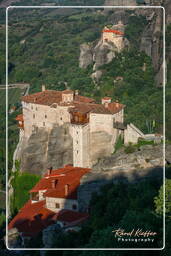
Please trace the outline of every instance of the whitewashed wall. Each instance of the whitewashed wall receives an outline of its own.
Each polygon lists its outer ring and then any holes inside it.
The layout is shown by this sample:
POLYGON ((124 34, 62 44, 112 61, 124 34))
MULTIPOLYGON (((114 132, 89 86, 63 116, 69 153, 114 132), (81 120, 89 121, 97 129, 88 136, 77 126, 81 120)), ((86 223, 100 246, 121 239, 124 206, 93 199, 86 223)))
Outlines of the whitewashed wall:
POLYGON ((51 210, 55 212, 59 212, 58 211, 63 209, 74 210, 73 208, 73 205, 76 205, 77 206, 77 210, 76 208, 75 211, 78 211, 78 203, 77 200, 68 199, 62 198, 58 198, 46 197, 46 207, 51 210), (56 208, 56 203, 57 203, 61 206, 58 208, 56 208))

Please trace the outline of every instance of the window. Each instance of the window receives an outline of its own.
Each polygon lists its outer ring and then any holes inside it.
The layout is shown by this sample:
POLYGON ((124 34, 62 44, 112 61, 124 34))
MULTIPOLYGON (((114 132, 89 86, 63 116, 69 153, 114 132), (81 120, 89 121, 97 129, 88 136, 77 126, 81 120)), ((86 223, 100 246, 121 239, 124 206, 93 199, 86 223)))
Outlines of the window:
POLYGON ((35 114, 33 114, 33 118, 35 118, 35 114))
POLYGON ((47 118, 47 115, 45 115, 45 118, 47 118))
POLYGON ((43 122, 43 126, 45 126, 45 122, 43 122))
POLYGON ((37 112, 37 108, 36 106, 36 110, 37 112))
POLYGON ((58 203, 56 203, 55 206, 56 208, 60 208, 60 204, 58 203))
POLYGON ((78 144, 78 141, 75 142, 78 144))
POLYGON ((31 109, 33 109, 33 106, 31 106, 31 109))
POLYGON ((59 119, 62 120, 62 117, 59 119))
POLYGON ((78 130, 76 133, 78 134, 78 130))
POLYGON ((78 151, 77 149, 77 153, 78 155, 78 151))
POLYGON ((76 210, 77 209, 77 205, 75 204, 73 204, 72 207, 73 210, 76 210))

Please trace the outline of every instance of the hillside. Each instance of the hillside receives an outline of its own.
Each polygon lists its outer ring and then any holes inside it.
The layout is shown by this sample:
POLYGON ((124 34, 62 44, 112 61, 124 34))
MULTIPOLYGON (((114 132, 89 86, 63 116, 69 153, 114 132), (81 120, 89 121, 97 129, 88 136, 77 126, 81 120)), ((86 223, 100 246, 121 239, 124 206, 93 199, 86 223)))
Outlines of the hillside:
MULTIPOLYGON (((130 11, 126 11, 121 15, 116 11, 106 14, 101 10, 94 10, 66 9, 60 12, 58 9, 48 10, 24 10, 23 12, 11 11, 9 18, 9 82, 29 82, 31 85, 31 92, 40 90, 41 84, 46 84, 47 88, 59 90, 67 88, 75 89, 79 89, 81 93, 89 96, 94 97, 98 100, 105 95, 110 96, 114 99, 117 99, 126 105, 126 121, 130 122, 130 120, 145 132, 148 132, 147 124, 153 120, 157 121, 155 132, 162 133, 162 88, 157 88, 157 83, 155 78, 159 69, 154 66, 153 61, 144 51, 140 52, 139 44, 143 36, 143 32, 150 23, 147 20, 147 13, 144 15, 130 11), (92 43, 100 39, 102 30, 105 24, 117 23, 119 17, 127 24, 125 33, 130 43, 130 49, 122 52, 109 64, 102 67, 103 73, 98 85, 95 85, 90 77, 92 73, 92 66, 90 65, 85 69, 79 68, 80 45, 84 43, 92 43), (118 82, 114 85, 114 79, 119 76, 123 76, 123 82, 118 82), (143 71, 144 62, 147 70, 143 71), (134 27, 135 22, 138 25, 134 27)), ((160 58, 157 61, 160 66, 160 58)))
MULTIPOLYGON (((157 16, 147 12, 133 11, 114 11, 110 10, 105 12, 101 9, 66 9, 62 10, 56 9, 36 10, 10 11, 9 18, 9 83, 25 82, 31 85, 30 92, 36 92, 41 90, 41 85, 45 84, 47 89, 62 90, 68 88, 75 90, 78 89, 81 94, 95 98, 98 103, 103 96, 111 96, 113 100, 117 100, 126 105, 125 114, 125 122, 132 122, 146 133, 150 132, 163 133, 163 94, 161 70, 162 56, 161 46, 162 44, 162 32, 161 28, 162 22, 157 16), (129 47, 125 47, 122 52, 116 53, 114 58, 108 63, 104 63, 104 57, 103 52, 98 69, 101 73, 98 81, 93 80, 91 76, 98 71, 93 69, 95 62, 91 62, 86 68, 79 67, 81 49, 82 45, 91 46, 94 55, 94 48, 98 43, 101 37, 101 32, 105 25, 112 24, 116 24, 120 19, 125 25, 125 36, 129 43, 129 47), (155 50, 149 53, 148 42, 150 42, 151 46, 155 50), (151 127, 154 120, 155 122, 155 127, 151 127), (156 29, 154 34, 151 30, 156 29)), ((86 246, 90 247, 97 237, 101 243, 108 247, 108 242, 100 240, 103 232, 108 232, 104 229, 106 224, 110 226, 110 221, 106 220, 111 217, 110 209, 114 209, 116 205, 114 203, 111 208, 109 203, 107 207, 109 211, 102 216, 96 215, 96 211, 105 206, 105 191, 102 202, 97 196, 91 204, 93 217, 91 224, 94 228, 90 230, 89 223, 80 234, 86 238, 80 241, 80 246, 87 244, 86 246), (92 236, 89 240, 90 233, 92 236), (94 231, 98 229, 97 233, 94 231)), ((166 110, 166 133, 169 144, 171 140, 170 126, 171 118, 171 75, 170 71, 171 65, 171 34, 170 15, 167 14, 166 40, 167 62, 166 110)), ((19 106, 21 92, 15 89, 15 94, 9 92, 9 101, 10 107, 14 104, 18 105, 17 110, 9 116, 9 165, 10 171, 12 166, 12 156, 18 140, 18 132, 15 117, 21 110, 19 106)), ((0 129, 2 136, 0 142, 1 151, 0 160, 2 173, 1 177, 2 189, 5 184, 4 178, 5 170, 5 132, 4 128, 5 124, 5 104, 4 91, 0 95, 3 100, 0 104, 2 107, 0 111, 1 119, 0 129)), ((135 205, 131 200, 132 194, 128 199, 130 203, 129 211, 133 209, 135 213, 129 212, 127 213, 125 208, 119 219, 120 223, 126 223, 127 218, 132 221, 131 216, 137 216, 136 212, 140 213, 142 205, 141 197, 137 196, 135 205)), ((153 212, 154 220, 152 227, 161 222, 161 217, 155 215, 154 199, 158 192, 161 182, 155 184, 149 185, 149 190, 152 191, 149 204, 146 202, 146 209, 153 212)), ((0 71, 0 83, 5 84, 5 67, 4 63, 5 51, 5 43, 2 41, 0 49, 0 64, 3 68, 0 71)), ((71 4, 103 4, 104 1, 82 1, 73 0, 75 1, 63 1, 64 5, 71 4)), ((74 241, 72 234, 68 237, 62 237, 66 247, 73 241, 77 244, 76 238, 74 241)), ((5 37, 3 14, 1 17, 0 36, 5 37)), ((108 199, 111 199, 118 187, 111 189, 109 185, 108 199)), ((126 203, 121 195, 117 191, 117 196, 122 200, 119 210, 126 203)), ((42 4, 42 0, 33 0, 29 2, 33 4, 42 4)), ((166 13, 169 13, 170 4, 168 0, 164 2, 167 7, 166 13)), ((28 1, 22 0, 15 4, 19 4, 28 5, 28 1)), ((139 194, 141 196, 141 185, 145 193, 147 188, 141 184, 139 194)), ((143 211, 140 221, 144 221, 143 211)), ((56 241, 57 246, 60 246, 60 241, 56 241)), ((85 59, 89 56, 85 52, 85 59)), ((151 212, 147 218, 151 219, 151 212)), ((54 3, 61 4, 59 0, 54 3)), ((115 156, 111 156, 112 162, 115 156)), ((160 224, 156 227, 160 230, 160 224)), ((78 253, 78 255, 84 255, 84 253, 78 253)), ((145 199, 149 196, 147 192, 145 199)), ((119 213, 116 211, 114 217, 119 213)), ((121 184, 120 189, 124 188, 121 184)), ((157 242, 157 246, 161 245, 157 242)), ((156 154, 160 153, 161 149, 156 154)))
MULTIPOLYGON (((62 90, 66 88, 77 89, 83 94, 95 98, 98 102, 102 96, 112 96, 113 100, 117 99, 122 103, 126 105, 125 112, 125 122, 132 122, 145 132, 163 133, 162 103, 163 97, 163 90, 156 79, 160 73, 161 55, 161 21, 159 16, 147 11, 119 10, 115 10, 103 11, 103 9, 65 9, 23 10, 22 11, 16 10, 9 12, 9 83, 20 82, 26 82, 31 84, 30 92, 35 92, 40 90, 42 84, 45 84, 47 89, 62 90), (91 77, 93 72, 93 62, 85 68, 79 68, 79 62, 81 50, 81 45, 96 45, 99 41, 101 37, 101 32, 105 25, 110 24, 116 24, 120 19, 125 25, 125 34, 126 38, 129 42, 129 49, 125 48, 122 52, 116 53, 116 57, 108 64, 103 64, 103 56, 101 57, 99 70, 103 72, 99 80, 96 84, 91 77), (156 46, 150 56, 147 42, 153 43, 154 40, 156 46), (151 131, 151 124, 155 120, 155 126, 151 131), (116 77, 122 77, 123 80, 117 81, 116 77), (150 33, 154 27, 155 33, 150 33)), ((171 115, 169 110, 170 106, 171 91, 170 86, 171 80, 170 71, 170 53, 167 57, 168 69, 168 73, 166 96, 166 133, 169 140, 171 139, 169 124, 171 119, 171 115)), ((12 143, 9 144, 9 166, 12 167, 12 155, 18 139, 18 133, 16 129, 14 119, 18 112, 14 112, 9 118, 12 129, 9 135, 12 143)), ((0 71, 0 82, 5 84, 5 67, 4 63, 5 51, 5 44, 2 40, 0 51, 0 63, 2 67, 0 71)), ((170 42, 171 28, 169 24, 167 27, 167 51, 170 52, 170 42)), ((5 36, 3 15, 1 18, 0 36, 5 36)), ((170 5, 166 0, 166 16, 168 23, 170 19, 169 11, 170 5)), ((2 116, 1 129, 5 139, 4 128, 3 130, 5 120, 2 116)), ((5 156, 5 151, 1 149, 1 162, 4 162, 5 156)), ((83 1, 85 5, 97 3, 97 1, 88 1, 83 1)), ((23 0, 15 4, 29 4, 23 0)), ((41 0, 38 2, 33 0, 32 4, 42 4, 41 0)), ((72 4, 78 5, 81 1, 74 1, 72 4)), ((71 3, 68 1, 63 1, 63 5, 71 3)), ((5 140, 2 140, 2 148, 4 148, 5 140)), ((5 171, 4 163, 1 170, 5 171)), ((14 97, 17 103, 19 104, 18 99, 14 97)), ((98 4, 103 4, 101 0, 98 4)), ((9 104, 13 103, 9 99, 9 104)), ((2 112, 3 117, 5 108, 2 112)), ((87 52, 85 56, 87 59, 87 52)))

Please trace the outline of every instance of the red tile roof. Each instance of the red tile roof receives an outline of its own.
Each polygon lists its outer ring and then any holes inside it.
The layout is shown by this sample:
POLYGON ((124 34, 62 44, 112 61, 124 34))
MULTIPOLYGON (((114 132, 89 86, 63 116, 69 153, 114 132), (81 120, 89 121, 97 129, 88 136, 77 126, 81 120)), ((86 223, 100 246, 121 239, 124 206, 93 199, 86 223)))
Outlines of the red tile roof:
POLYGON ((118 112, 125 107, 124 105, 119 103, 115 102, 110 103, 106 106, 102 104, 93 104, 95 103, 88 104, 76 103, 75 101, 74 105, 75 107, 69 109, 69 110, 71 113, 74 112, 87 113, 92 112, 90 113, 105 114, 114 114, 118 112))
POLYGON ((101 32, 105 33, 104 32, 108 33, 112 33, 120 35, 124 35, 124 33, 120 31, 116 30, 108 29, 106 29, 101 32))
MULTIPOLYGON (((70 210, 63 209, 57 213, 47 209, 45 204, 45 200, 32 203, 30 199, 20 210, 18 214, 13 218, 8 227, 10 229, 15 227, 20 231, 18 232, 23 232, 23 235, 30 236, 34 236, 38 233, 43 229, 57 221, 61 221, 66 222, 67 225, 73 225, 82 221, 88 217, 88 213, 82 213, 70 210)), ((66 165, 66 167, 55 170, 51 170, 50 176, 47 172, 42 179, 36 184, 30 192, 37 192, 40 190, 48 190, 43 194, 47 197, 51 197, 73 199, 77 199, 77 189, 80 184, 80 180, 82 176, 91 170, 87 168, 74 167, 70 165, 66 165), (68 195, 65 195, 65 187, 66 183, 69 186, 68 195), (52 188, 52 181, 57 180, 56 188, 52 188)))
POLYGON ((68 89, 61 92, 64 94, 74 94, 74 91, 70 90, 69 91, 68 89))
POLYGON ((55 213, 48 209, 44 207, 45 203, 45 200, 34 203, 33 202, 32 204, 30 199, 20 210, 16 216, 11 221, 8 226, 8 229, 14 228, 18 228, 19 232, 24 232, 24 235, 33 236, 40 232, 43 228, 45 228, 49 225, 53 224, 54 222, 55 221, 51 218, 55 215, 55 213))
POLYGON ((126 106, 122 104, 117 102, 112 102, 108 104, 108 108, 111 113, 114 114, 115 114, 121 111, 121 110, 126 106))
POLYGON ((52 170, 51 174, 49 175, 46 173, 42 179, 29 191, 32 192, 37 192, 40 190, 47 190, 44 194, 44 196, 48 197, 63 198, 73 199, 77 199, 77 189, 80 184, 80 180, 82 176, 86 173, 90 171, 90 169, 88 168, 83 168, 70 166, 66 166, 66 167, 55 170, 52 170), (69 186, 69 192, 67 196, 65 194, 65 185, 68 184, 69 186), (57 181, 56 187, 52 189, 52 185, 53 180, 57 181))
POLYGON ((78 212, 70 210, 69 210, 64 209, 60 211, 52 218, 55 220, 61 221, 66 223, 68 224, 72 223, 73 225, 73 222, 77 222, 77 223, 84 220, 85 219, 87 219, 89 215, 88 213, 78 212))
POLYGON ((65 222, 66 223, 66 227, 69 226, 77 224, 78 224, 89 217, 87 213, 82 213, 69 210, 62 210, 57 213, 54 212, 50 210, 45 207, 45 200, 34 203, 33 202, 32 204, 30 199, 20 210, 19 212, 12 220, 8 225, 8 229, 17 228, 19 232, 22 232, 23 236, 35 236, 41 231, 48 226, 53 224, 57 221, 65 222))
MULTIPOLYGON (((21 100, 27 103, 32 103, 45 105, 49 105, 49 106, 53 104, 54 103, 58 103, 62 102, 62 93, 66 94, 67 93, 74 93, 74 91, 68 90, 60 91, 51 90, 47 90, 40 92, 29 95, 23 96, 21 100)), ((74 101, 77 101, 87 103, 94 102, 94 99, 83 96, 77 95, 74 96, 74 101)))
POLYGON ((107 108, 106 109, 104 105, 100 104, 90 103, 91 104, 86 104, 76 103, 75 101, 74 106, 75 106, 74 108, 70 108, 70 112, 75 112, 86 113, 93 112, 91 113, 107 114, 111 114, 109 110, 107 108))
MULTIPOLYGON (((46 90, 44 91, 22 97, 22 101, 29 103, 33 103, 45 105, 51 105, 54 103, 56 103, 62 106, 71 106, 70 111, 72 112, 89 113, 89 112, 101 114, 113 114, 118 112, 125 106, 121 104, 113 102, 108 105, 110 107, 106 107, 102 104, 96 104, 94 100, 94 99, 79 95, 74 95, 74 99, 73 102, 62 102, 62 93, 69 93, 74 92, 70 90, 60 91, 50 90, 46 90)), ((106 97, 103 98, 106 99, 110 99, 112 98, 106 97)))

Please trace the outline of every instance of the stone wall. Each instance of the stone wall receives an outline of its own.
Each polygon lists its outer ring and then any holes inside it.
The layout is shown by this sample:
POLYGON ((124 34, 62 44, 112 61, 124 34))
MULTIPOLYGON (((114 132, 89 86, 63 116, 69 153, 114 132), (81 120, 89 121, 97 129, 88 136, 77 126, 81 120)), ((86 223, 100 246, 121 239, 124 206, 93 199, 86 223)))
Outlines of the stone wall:
POLYGON ((130 125, 127 125, 127 127, 124 131, 124 144, 128 144, 131 143, 136 144, 138 143, 138 139, 140 138, 144 138, 144 134, 136 127, 132 124, 128 124, 130 125))
POLYGON ((49 106, 37 104, 22 102, 23 109, 24 125, 24 134, 25 138, 29 138, 32 133, 36 128, 37 127, 41 128, 42 127, 48 129, 52 129, 52 128, 55 124, 60 125, 62 125, 70 121, 70 115, 68 112, 68 107, 58 106, 54 108, 49 106))
POLYGON ((55 212, 59 212, 57 211, 65 209, 71 210, 75 210, 78 211, 78 204, 77 200, 67 199, 62 198, 58 198, 46 197, 46 207, 51 210, 55 212), (59 208, 56 207, 56 203, 59 204, 59 208), (73 208, 73 205, 77 206, 76 207, 76 209, 73 208))
POLYGON ((74 166, 79 167, 86 167, 84 168, 90 167, 90 129, 89 124, 82 125, 78 125, 74 124, 73 126, 72 124, 73 134, 73 160, 74 166))

